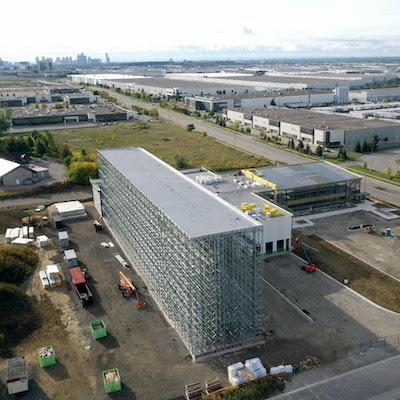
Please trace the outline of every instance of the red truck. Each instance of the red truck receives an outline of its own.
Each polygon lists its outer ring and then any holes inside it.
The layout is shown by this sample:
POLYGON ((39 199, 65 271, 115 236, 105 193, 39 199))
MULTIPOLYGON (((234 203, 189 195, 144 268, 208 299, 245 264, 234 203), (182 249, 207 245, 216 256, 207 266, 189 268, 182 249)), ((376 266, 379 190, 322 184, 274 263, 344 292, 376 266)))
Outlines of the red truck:
POLYGON ((72 285, 74 286, 77 295, 83 306, 84 306, 92 302, 93 298, 92 292, 91 292, 86 283, 86 280, 82 271, 80 267, 74 267, 69 269, 70 276, 72 285))

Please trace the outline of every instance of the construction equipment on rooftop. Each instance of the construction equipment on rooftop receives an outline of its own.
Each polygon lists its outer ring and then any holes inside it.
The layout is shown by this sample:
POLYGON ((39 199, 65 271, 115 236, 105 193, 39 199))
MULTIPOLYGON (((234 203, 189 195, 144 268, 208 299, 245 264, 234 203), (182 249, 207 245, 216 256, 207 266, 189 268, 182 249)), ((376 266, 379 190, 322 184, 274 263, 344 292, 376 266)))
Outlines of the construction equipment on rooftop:
POLYGON ((307 261, 307 264, 301 268, 308 272, 306 273, 311 273, 315 272, 317 268, 315 264, 313 264, 311 260, 308 252, 306 247, 316 251, 319 251, 309 246, 302 242, 300 242, 300 246, 307 261))
POLYGON ((120 281, 119 282, 118 287, 121 292, 122 296, 124 298, 128 297, 135 292, 136 298, 136 308, 140 308, 146 306, 147 304, 143 301, 140 300, 139 293, 137 289, 133 284, 132 280, 130 278, 126 277, 124 273, 120 271, 119 273, 120 277, 120 281))

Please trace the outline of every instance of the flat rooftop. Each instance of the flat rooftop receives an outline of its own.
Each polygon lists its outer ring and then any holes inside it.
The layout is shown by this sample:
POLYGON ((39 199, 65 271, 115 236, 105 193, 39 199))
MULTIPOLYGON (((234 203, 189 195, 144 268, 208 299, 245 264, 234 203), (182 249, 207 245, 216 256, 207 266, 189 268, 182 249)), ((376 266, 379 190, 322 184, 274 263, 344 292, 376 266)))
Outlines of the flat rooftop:
POLYGON ((277 190, 295 189, 314 186, 337 183, 360 179, 362 178, 341 168, 332 165, 332 164, 323 161, 321 162, 315 162, 286 166, 266 168, 256 169, 260 174, 259 176, 264 179, 277 185, 277 190))
POLYGON ((345 83, 347 81, 339 78, 335 79, 335 77, 329 78, 323 78, 309 77, 305 76, 303 77, 295 76, 291 76, 259 75, 250 75, 242 76, 218 77, 218 79, 224 80, 224 79, 228 80, 247 81, 253 83, 271 82, 272 83, 285 83, 304 84, 311 83, 317 84, 321 84, 341 82, 345 83))
POLYGON ((85 115, 91 113, 98 115, 104 114, 108 114, 125 113, 127 110, 115 105, 111 104, 93 105, 76 105, 74 109, 70 108, 57 109, 53 108, 31 108, 21 107, 13 109, 13 118, 21 118, 51 116, 61 116, 59 115, 72 116, 85 115))
POLYGON ((388 87, 386 88, 367 89, 364 90, 350 91, 350 93, 367 93, 376 94, 395 93, 399 93, 400 91, 400 87, 388 87))
POLYGON ((142 148, 131 147, 120 149, 106 149, 98 150, 99 154, 103 155, 111 164, 185 232, 189 237, 197 237, 257 227, 260 223, 244 214, 234 207, 175 169, 142 148))
POLYGON ((286 122, 307 128, 325 130, 352 130, 373 128, 377 128, 386 126, 399 127, 398 123, 377 119, 367 119, 345 116, 338 114, 327 114, 301 109, 292 109, 284 107, 270 107, 253 109, 247 108, 242 108, 231 110, 237 112, 242 112, 246 115, 250 115, 262 117, 275 121, 286 122))
POLYGON ((234 99, 261 98, 268 98, 290 96, 312 95, 317 94, 331 94, 332 92, 328 90, 325 91, 321 90, 289 90, 285 91, 271 91, 267 92, 259 91, 253 93, 231 94, 222 95, 206 96, 191 96, 190 98, 201 100, 213 100, 213 101, 234 99))
POLYGON ((243 89, 243 85, 233 85, 227 82, 226 84, 223 83, 209 82, 205 79, 206 80, 192 80, 194 81, 179 79, 172 79, 160 77, 149 78, 127 79, 113 79, 112 82, 129 83, 133 83, 137 85, 147 86, 151 87, 170 88, 194 89, 213 88, 221 88, 222 91, 225 88, 233 88, 236 86, 241 90, 243 89))

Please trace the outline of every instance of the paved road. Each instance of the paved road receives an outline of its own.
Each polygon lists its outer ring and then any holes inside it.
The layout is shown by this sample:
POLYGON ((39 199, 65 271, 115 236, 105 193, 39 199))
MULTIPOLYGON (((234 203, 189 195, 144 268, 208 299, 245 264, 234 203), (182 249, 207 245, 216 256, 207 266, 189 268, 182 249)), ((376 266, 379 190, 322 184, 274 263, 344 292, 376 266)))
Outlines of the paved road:
MULTIPOLYGON (((258 155, 283 164, 297 164, 310 162, 307 158, 293 154, 259 142, 255 141, 253 137, 245 135, 238 135, 191 117, 168 111, 159 107, 158 108, 160 118, 174 122, 184 126, 193 123, 197 130, 201 132, 205 132, 210 136, 226 143, 243 149, 258 155)), ((363 179, 362 190, 371 194, 375 198, 400 206, 400 188, 368 177, 363 179)), ((117 98, 119 102, 128 107, 134 105, 150 109, 156 105, 136 101, 129 97, 112 92, 112 96, 117 98)), ((385 153, 375 153, 380 155, 385 153)))
POLYGON ((69 192, 58 193, 50 194, 35 196, 24 198, 17 198, 6 200, 0 201, 0 208, 21 206, 25 205, 38 204, 51 204, 56 202, 60 202, 72 200, 80 200, 88 198, 92 196, 91 188, 86 188, 85 190, 69 192))
POLYGON ((307 385, 303 387, 272 398, 276 400, 396 400, 400 399, 399 373, 400 361, 400 356, 395 356, 390 358, 340 375, 307 385))

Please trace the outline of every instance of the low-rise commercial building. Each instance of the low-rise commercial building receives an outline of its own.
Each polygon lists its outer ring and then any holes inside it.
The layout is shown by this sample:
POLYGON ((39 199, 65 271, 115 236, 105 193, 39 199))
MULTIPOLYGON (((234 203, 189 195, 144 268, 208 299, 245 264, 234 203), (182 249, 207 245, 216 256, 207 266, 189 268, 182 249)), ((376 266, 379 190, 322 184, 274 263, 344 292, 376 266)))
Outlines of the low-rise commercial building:
POLYGON ((73 93, 71 94, 65 95, 64 94, 63 99, 66 103, 71 105, 76 104, 87 104, 94 103, 97 101, 97 97, 88 93, 73 93))
POLYGON ((297 215, 307 214, 322 210, 326 210, 333 207, 343 207, 351 203, 356 203, 364 200, 366 194, 360 192, 361 186, 361 177, 346 170, 326 162, 312 162, 310 163, 270 168, 251 169, 243 171, 244 175, 252 181, 261 183, 266 190, 259 192, 259 196, 267 199, 287 210, 297 215))
POLYGON ((49 110, 37 109, 20 109, 14 110, 11 123, 13 127, 22 126, 42 125, 53 124, 63 124, 83 122, 89 122, 93 123, 98 122, 105 122, 128 121, 133 119, 133 112, 122 108, 113 104, 107 104, 103 105, 77 106, 77 109, 53 109, 49 110))
POLYGON ((41 181, 49 176, 48 169, 43 167, 38 166, 30 163, 26 164, 17 163, 0 157, 0 187, 24 185, 35 183, 41 181))
POLYGON ((299 91, 267 92, 258 92, 252 93, 220 95, 214 96, 200 96, 186 97, 185 102, 191 109, 196 110, 213 111, 217 112, 222 110, 236 108, 252 108, 263 107, 273 105, 277 106, 296 107, 302 107, 323 106, 335 103, 335 93, 328 91, 299 91))
POLYGON ((381 102, 385 100, 390 101, 396 100, 400 100, 400 87, 393 87, 391 88, 387 88, 371 89, 356 91, 350 91, 349 98, 350 96, 350 100, 353 100, 366 103, 367 102, 381 102))
POLYGON ((353 149, 358 142, 362 143, 371 139, 377 134, 381 139, 380 146, 391 146, 400 144, 400 124, 383 120, 354 118, 337 114, 326 114, 300 109, 293 109, 273 107, 253 109, 241 109, 227 110, 226 118, 230 121, 244 125, 249 125, 256 129, 263 130, 290 138, 301 140, 312 145, 320 145, 328 147, 338 147, 343 146, 349 149, 353 149))

